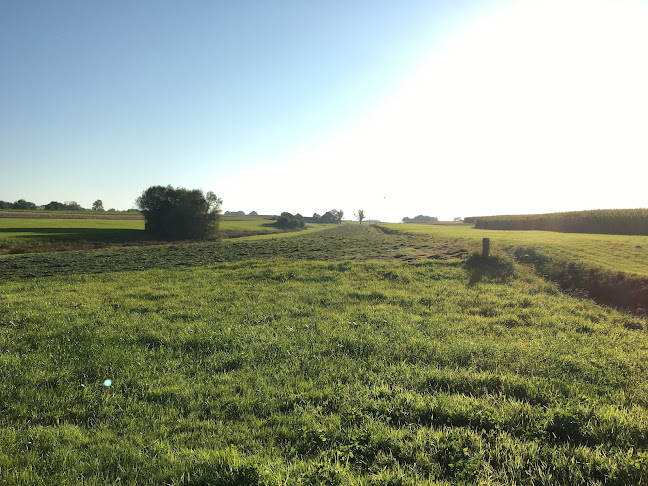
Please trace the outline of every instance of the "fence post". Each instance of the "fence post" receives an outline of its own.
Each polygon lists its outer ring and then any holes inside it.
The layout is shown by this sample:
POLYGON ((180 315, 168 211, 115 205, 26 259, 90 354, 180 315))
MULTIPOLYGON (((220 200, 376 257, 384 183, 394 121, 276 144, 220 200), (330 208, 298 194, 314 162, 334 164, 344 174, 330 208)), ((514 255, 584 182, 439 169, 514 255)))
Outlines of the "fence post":
POLYGON ((482 257, 485 259, 489 257, 490 249, 490 238, 483 238, 482 257))

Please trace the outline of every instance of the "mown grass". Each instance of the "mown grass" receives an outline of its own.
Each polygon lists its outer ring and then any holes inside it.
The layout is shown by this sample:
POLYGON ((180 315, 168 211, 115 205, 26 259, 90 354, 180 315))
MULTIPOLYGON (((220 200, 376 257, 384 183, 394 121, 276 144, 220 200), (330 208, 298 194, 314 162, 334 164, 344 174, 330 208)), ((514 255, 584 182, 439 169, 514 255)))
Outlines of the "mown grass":
POLYGON ((276 237, 281 237, 294 236, 300 234, 306 234, 335 227, 333 224, 309 224, 306 229, 299 231, 287 231, 277 227, 274 221, 261 219, 245 220, 232 220, 224 219, 220 224, 221 238, 235 238, 262 239, 276 237))
POLYGON ((321 231, 336 228, 338 224, 309 224, 304 229, 298 230, 283 230, 276 228, 276 231, 266 234, 260 232, 246 236, 243 236, 242 239, 247 240, 259 240, 290 237, 307 235, 321 231))
MULTIPOLYGON (((0 218, 0 254, 32 253, 58 251, 81 250, 102 248, 124 244, 147 244, 156 242, 155 238, 143 230, 145 226, 144 220, 96 219, 34 218, 0 218)), ((226 219, 220 223, 219 238, 282 237, 295 235, 299 232, 286 232, 278 228, 270 221, 261 219, 235 220, 226 219)), ((333 227, 335 225, 311 225, 303 233, 310 233, 333 227)))
POLYGON ((279 233, 281 230, 274 225, 272 221, 261 219, 239 220, 228 220, 226 219, 220 222, 220 229, 223 233, 223 237, 236 236, 243 236, 255 234, 266 234, 279 233))
POLYGON ((312 230, 284 233, 274 237, 262 236, 202 243, 184 243, 122 248, 109 248, 90 251, 73 251, 54 253, 35 253, 0 257, 0 278, 26 278, 64 274, 78 274, 151 269, 158 268, 194 267, 221 262, 231 262, 263 258, 283 258, 297 260, 338 260, 397 259, 409 261, 421 259, 445 259, 463 255, 467 252, 459 246, 427 235, 386 234, 373 227, 350 225, 335 226, 321 231, 318 226, 312 230))
MULTIPOLYGON (((558 293, 554 286, 503 260, 412 258, 396 262, 384 246, 383 261, 307 261, 274 258, 180 268, 112 272, 3 280, 0 291, 0 482, 10 484, 505 484, 645 484, 648 477, 648 335, 637 327, 646 321, 558 293)), ((366 258, 379 242, 421 242, 410 236, 382 234, 371 228, 348 227, 338 235, 347 247, 368 238, 371 244, 346 250, 366 258)), ((333 238, 341 229, 301 238, 333 260, 341 257, 333 238)))
MULTIPOLYGON (((75 241, 79 240, 112 242, 119 241, 140 241, 152 237, 144 232, 145 224, 144 220, 88 219, 6 218, 0 218, 0 243, 9 243, 75 241)), ((269 221, 258 219, 259 220, 239 221, 224 220, 220 224, 220 228, 225 238, 234 236, 275 233, 282 232, 269 221)))
POLYGON ((104 241, 108 242, 123 241, 137 241, 145 238, 144 220, 90 219, 6 218, 0 218, 0 243, 45 242, 84 240, 89 241, 104 241))

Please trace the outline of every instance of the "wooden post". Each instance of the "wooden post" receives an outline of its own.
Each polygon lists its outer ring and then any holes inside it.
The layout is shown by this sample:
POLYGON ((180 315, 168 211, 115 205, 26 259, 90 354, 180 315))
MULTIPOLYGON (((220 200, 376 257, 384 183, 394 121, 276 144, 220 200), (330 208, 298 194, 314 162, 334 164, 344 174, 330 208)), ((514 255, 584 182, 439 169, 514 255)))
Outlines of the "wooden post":
POLYGON ((489 257, 490 249, 490 239, 488 238, 483 238, 482 258, 486 259, 487 258, 489 257))

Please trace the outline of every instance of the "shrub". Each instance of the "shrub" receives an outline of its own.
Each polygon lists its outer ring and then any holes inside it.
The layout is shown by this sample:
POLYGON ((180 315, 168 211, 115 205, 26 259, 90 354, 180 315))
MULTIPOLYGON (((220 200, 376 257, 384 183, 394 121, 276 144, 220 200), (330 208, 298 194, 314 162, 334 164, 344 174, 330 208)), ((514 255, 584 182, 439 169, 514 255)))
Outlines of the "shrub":
POLYGON ((299 214, 293 215, 288 212, 283 212, 277 219, 275 224, 278 228, 285 229, 303 229, 305 226, 305 222, 303 217, 299 214))
POLYGON ((213 192, 209 192, 205 195, 199 189, 189 190, 182 188, 174 188, 170 186, 151 186, 136 200, 137 204, 145 219, 145 229, 157 237, 164 239, 203 239, 216 235, 220 218, 220 210, 222 202, 213 192))

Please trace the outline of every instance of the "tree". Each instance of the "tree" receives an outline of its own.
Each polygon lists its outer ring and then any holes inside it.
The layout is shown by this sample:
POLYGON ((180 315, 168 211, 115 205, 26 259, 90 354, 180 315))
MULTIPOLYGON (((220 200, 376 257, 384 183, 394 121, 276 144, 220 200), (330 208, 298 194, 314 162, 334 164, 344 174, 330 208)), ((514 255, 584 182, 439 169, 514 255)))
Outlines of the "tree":
POLYGON ((357 213, 353 216, 357 219, 358 219, 360 224, 362 224, 362 222, 365 217, 363 209, 359 209, 357 213))
POLYGON ((419 215, 413 218, 405 217, 404 217, 401 222, 408 223, 421 223, 438 222, 438 218, 436 217, 432 217, 423 215, 419 215))
POLYGON ((145 229, 156 236, 165 239, 204 239, 215 235, 218 230, 222 200, 211 191, 204 195, 202 191, 197 189, 189 190, 182 188, 174 188, 170 186, 150 186, 135 202, 145 218, 145 229))
POLYGON ((303 229, 305 226, 305 222, 303 217, 299 213, 293 216, 292 214, 287 212, 283 212, 277 219, 275 225, 282 229, 303 229))
POLYGON ((57 201, 52 201, 43 207, 45 208, 43 209, 50 211, 60 210, 64 209, 64 204, 57 201))
POLYGON ((93 203, 92 207, 92 211, 105 211, 101 200, 97 200, 93 203))
POLYGON ((334 209, 330 211, 334 217, 338 224, 341 224, 344 214, 345 213, 341 210, 336 210, 334 209))
POLYGON ((36 209, 36 205, 32 202, 29 202, 23 199, 14 202, 12 206, 13 206, 13 209, 26 210, 31 210, 36 209))
MULTIPOLYGON (((78 203, 74 201, 63 203, 56 201, 52 201, 43 207, 44 209, 50 211, 82 211, 83 209, 78 203)), ((96 200, 95 204, 98 202, 96 200)), ((93 209, 94 211, 94 204, 93 209)))
POLYGON ((312 217, 316 222, 320 220, 321 218, 321 217, 318 213, 314 213, 312 217))
POLYGON ((83 211, 83 207, 75 201, 66 201, 65 204, 65 210, 79 211, 83 211))
POLYGON ((456 222, 461 222, 464 220, 460 217, 455 217, 454 220, 456 222))

